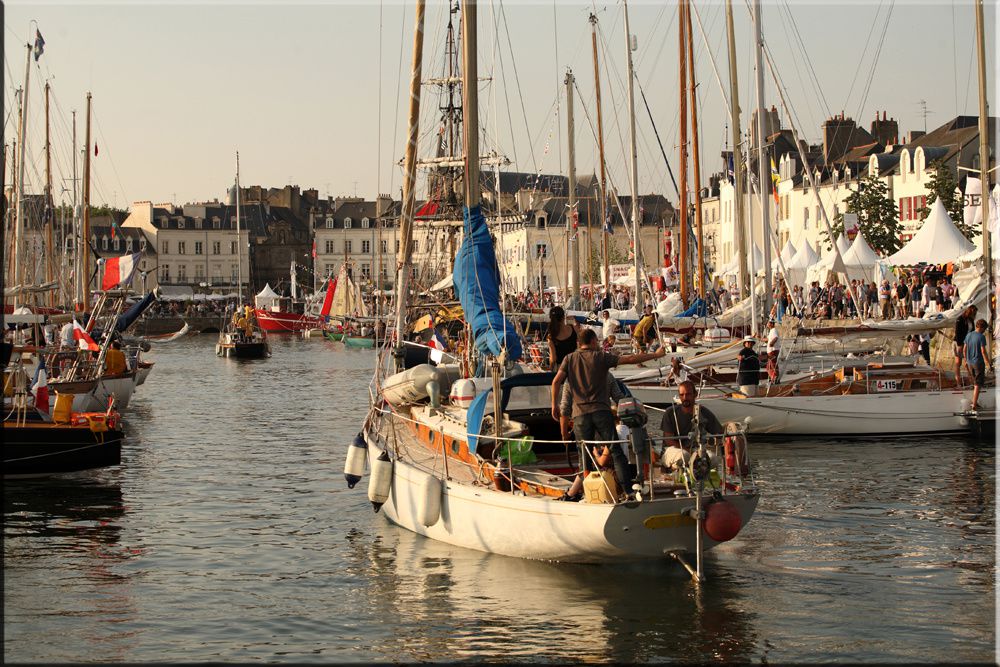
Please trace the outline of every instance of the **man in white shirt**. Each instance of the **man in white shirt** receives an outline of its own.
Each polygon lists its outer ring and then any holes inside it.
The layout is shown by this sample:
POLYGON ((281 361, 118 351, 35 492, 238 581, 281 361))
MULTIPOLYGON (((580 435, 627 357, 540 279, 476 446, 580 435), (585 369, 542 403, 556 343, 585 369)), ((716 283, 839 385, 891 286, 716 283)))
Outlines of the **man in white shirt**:
POLYGON ((777 383, 779 374, 778 369, 778 357, 780 345, 780 338, 773 318, 768 321, 767 325, 768 329, 766 350, 767 354, 767 359, 766 368, 770 382, 773 384, 777 383))
POLYGON ((604 310, 602 313, 602 340, 617 332, 620 323, 618 320, 611 318, 608 310, 604 310))

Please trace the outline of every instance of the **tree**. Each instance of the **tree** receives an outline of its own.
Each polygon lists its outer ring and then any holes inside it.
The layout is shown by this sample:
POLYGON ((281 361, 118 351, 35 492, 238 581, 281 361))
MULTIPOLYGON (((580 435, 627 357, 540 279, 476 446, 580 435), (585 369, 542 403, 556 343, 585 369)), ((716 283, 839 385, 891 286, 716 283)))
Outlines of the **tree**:
MULTIPOLYGON (((587 265, 581 252, 581 272, 585 281, 591 284, 598 284, 602 282, 603 262, 603 254, 601 243, 601 232, 593 233, 593 241, 590 254, 590 270, 588 274, 587 265)), ((628 253, 624 252, 609 237, 609 265, 622 264, 630 261, 628 253)), ((578 239, 583 239, 585 235, 579 234, 578 239)))
POLYGON ((972 241, 977 232, 974 228, 965 224, 964 219, 964 201, 951 170, 940 160, 931 164, 931 168, 935 170, 928 180, 926 187, 928 192, 926 199, 926 206, 919 211, 921 220, 925 220, 929 214, 935 201, 940 197, 946 210, 956 226, 968 240, 972 241))
MULTIPOLYGON (((859 180, 857 190, 853 191, 845 201, 847 207, 846 212, 857 214, 859 232, 873 249, 884 254, 890 254, 901 248, 900 228, 897 216, 898 212, 894 203, 888 196, 888 186, 878 176, 869 175, 859 180)), ((835 237, 844 233, 844 215, 838 213, 831 225, 835 237)), ((832 248, 832 239, 823 231, 828 249, 832 248)))

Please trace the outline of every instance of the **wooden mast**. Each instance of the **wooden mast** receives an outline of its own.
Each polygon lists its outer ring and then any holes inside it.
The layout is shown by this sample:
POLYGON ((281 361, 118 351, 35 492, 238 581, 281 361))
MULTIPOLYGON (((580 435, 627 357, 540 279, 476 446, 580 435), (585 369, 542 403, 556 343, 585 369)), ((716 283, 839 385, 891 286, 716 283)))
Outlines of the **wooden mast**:
POLYGON ((91 93, 87 92, 87 105, 85 140, 84 180, 83 203, 83 223, 81 243, 82 250, 81 273, 80 279, 83 289, 81 306, 84 313, 89 310, 90 290, 89 252, 90 228, 90 192, 91 150, 90 146, 91 134, 91 93))
MULTIPOLYGON (((27 49, 24 84, 21 100, 21 110, 18 143, 20 149, 18 161, 17 191, 13 263, 14 267, 14 286, 22 286, 24 281, 23 259, 20 246, 23 241, 24 227, 24 212, 23 208, 24 190, 24 167, 26 152, 27 116, 30 75, 30 66, 32 50, 32 46, 29 42, 27 49)), ((20 294, 14 294, 13 299, 13 304, 16 309, 19 302, 20 294)))
POLYGON ((571 291, 574 308, 581 308, 580 297, 580 275, 578 221, 578 204, 576 196, 574 105, 573 90, 574 78, 571 70, 566 73, 565 81, 567 100, 568 154, 568 191, 567 229, 568 257, 569 261, 567 289, 571 291))
MULTIPOLYGON (((53 280, 53 262, 55 251, 53 243, 53 225, 51 159, 50 126, 50 87, 47 81, 45 87, 45 146, 46 168, 45 203, 46 262, 46 282, 50 284, 53 280)), ((56 304, 56 291, 49 292, 49 305, 53 308, 56 304)))
MULTIPOLYGON (((768 186, 771 181, 769 166, 766 159, 765 134, 765 113, 763 67, 763 42, 760 0, 753 0, 753 15, 755 31, 755 56, 757 103, 757 117, 756 121, 758 170, 758 192, 761 211, 762 233, 762 251, 765 277, 763 318, 766 320, 771 308, 771 236, 769 218, 768 186)), ((808 163, 804 163, 806 169, 808 170, 808 163)))
POLYGON ((591 25, 594 72, 596 96, 600 178, 599 203, 602 249, 603 269, 602 280, 605 284, 605 289, 609 289, 610 279, 609 259, 610 255, 610 240, 606 229, 607 219, 606 169, 604 153, 604 139, 599 65, 596 32, 597 16, 591 12, 589 19, 591 25))
POLYGON ((397 267, 397 278, 395 284, 397 295, 397 309, 395 321, 396 351, 396 369, 402 371, 403 331, 409 289, 410 267, 412 251, 412 237, 415 200, 415 173, 416 169, 420 102, 425 0, 417 0, 415 8, 415 26, 410 85, 410 102, 408 124, 408 138, 404 161, 404 176, 402 194, 402 206, 400 220, 400 256, 397 267))
POLYGON ((747 294, 747 255, 748 251, 744 239, 743 191, 744 193, 742 146, 736 52, 733 19, 732 0, 726 0, 726 11, 730 82, 730 121, 732 138, 733 182, 733 221, 735 254, 738 258, 737 285, 740 299, 747 294))
POLYGON ((679 158, 680 202, 679 211, 680 217, 679 236, 679 288, 682 302, 686 308, 689 289, 688 280, 688 212, 687 185, 687 91, 687 14, 685 0, 680 0, 678 5, 679 19, 678 23, 679 45, 679 98, 680 102, 679 137, 679 158))
MULTIPOLYGON (((993 331, 993 324, 995 317, 995 307, 992 300, 994 289, 994 281, 989 224, 989 210, 991 193, 990 180, 989 127, 985 51, 985 30, 983 0, 976 0, 976 23, 978 62, 979 107, 979 147, 981 178, 981 204, 983 243, 982 247, 988 287, 987 302, 989 331, 993 331)), ((987 342, 992 338, 987 336, 987 342)))
POLYGON ((697 103, 696 90, 697 86, 694 65, 690 0, 685 0, 686 6, 686 25, 690 101, 691 109, 692 131, 693 163, 695 219, 698 250, 697 263, 697 284, 700 298, 704 301, 706 288, 705 283, 704 247, 701 201, 701 192, 697 103))
POLYGON ((639 233, 639 207, 636 126, 634 107, 634 75, 631 36, 627 0, 623 1, 627 62, 627 83, 630 125, 630 162, 631 208, 633 248, 633 265, 636 283, 635 306, 637 312, 641 312, 644 300, 643 289, 645 278, 641 272, 640 254, 641 248, 639 233))

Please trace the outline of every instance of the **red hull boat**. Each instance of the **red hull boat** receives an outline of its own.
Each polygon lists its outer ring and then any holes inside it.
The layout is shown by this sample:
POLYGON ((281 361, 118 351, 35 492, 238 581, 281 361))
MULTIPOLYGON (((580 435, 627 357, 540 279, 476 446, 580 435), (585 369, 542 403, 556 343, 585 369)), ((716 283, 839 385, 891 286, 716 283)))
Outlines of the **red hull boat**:
POLYGON ((322 327, 323 323, 321 318, 311 315, 278 311, 273 311, 259 308, 255 310, 260 328, 269 333, 299 333, 306 329, 322 327))

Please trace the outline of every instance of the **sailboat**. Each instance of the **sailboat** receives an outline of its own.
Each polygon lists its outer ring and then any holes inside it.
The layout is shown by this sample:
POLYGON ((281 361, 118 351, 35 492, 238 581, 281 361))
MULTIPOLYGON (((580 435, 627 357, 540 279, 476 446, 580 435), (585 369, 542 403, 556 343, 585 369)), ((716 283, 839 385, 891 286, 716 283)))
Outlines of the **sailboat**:
POLYGON ((526 371, 520 362, 523 347, 514 327, 501 310, 497 258, 479 201, 478 95, 476 53, 476 2, 462 2, 464 51, 465 177, 464 239, 454 265, 453 279, 470 329, 467 347, 474 348, 483 377, 470 377, 457 365, 416 364, 407 368, 400 332, 405 331, 410 270, 409 239, 413 225, 415 152, 418 129, 424 2, 417 0, 408 148, 406 153, 401 228, 403 258, 397 280, 396 351, 382 357, 382 364, 394 366, 395 374, 377 365, 370 408, 361 430, 348 450, 344 476, 353 488, 370 464, 368 498, 390 521, 413 532, 454 545, 521 558, 571 562, 608 562, 675 557, 697 578, 702 579, 702 552, 733 536, 753 515, 759 496, 748 469, 721 469, 722 480, 709 492, 704 482, 687 485, 660 479, 633 497, 618 496, 604 481, 592 486, 588 502, 559 502, 580 466, 575 444, 563 441, 549 411, 552 373, 526 371), (736 531, 722 534, 709 528, 712 516, 724 512, 732 518, 736 531), (696 570, 684 558, 693 554, 697 560, 696 570))
MULTIPOLYGON (((271 357, 271 352, 266 333, 261 327, 254 309, 243 304, 242 289, 242 250, 237 255, 238 300, 235 309, 226 311, 216 347, 216 356, 249 359, 257 359, 271 357)), ((236 224, 237 238, 242 248, 241 231, 241 214, 239 172, 239 157, 237 152, 236 161, 236 224)))

